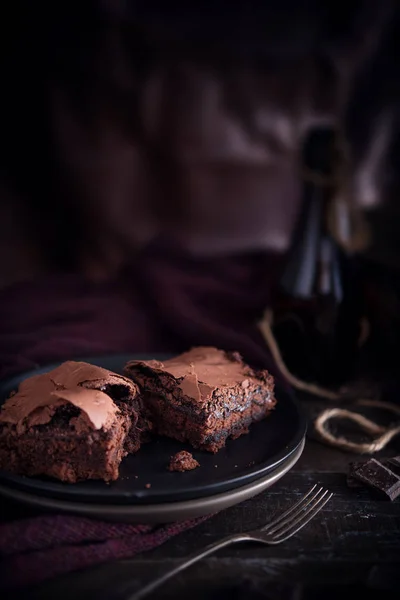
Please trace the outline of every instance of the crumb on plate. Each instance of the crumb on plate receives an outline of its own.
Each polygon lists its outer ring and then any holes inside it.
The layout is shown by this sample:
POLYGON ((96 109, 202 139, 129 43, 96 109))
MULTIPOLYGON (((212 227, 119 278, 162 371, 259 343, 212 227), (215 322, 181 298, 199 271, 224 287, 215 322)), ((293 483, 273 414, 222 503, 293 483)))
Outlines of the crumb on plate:
POLYGON ((185 451, 181 451, 171 457, 171 459, 168 468, 169 471, 183 472, 195 469, 200 466, 200 465, 190 452, 185 451))

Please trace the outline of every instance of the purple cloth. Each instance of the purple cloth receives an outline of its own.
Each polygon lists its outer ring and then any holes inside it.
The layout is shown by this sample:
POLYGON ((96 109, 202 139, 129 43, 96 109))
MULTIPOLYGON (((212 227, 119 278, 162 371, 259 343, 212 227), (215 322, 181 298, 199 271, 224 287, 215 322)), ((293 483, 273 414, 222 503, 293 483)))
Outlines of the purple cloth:
POLYGON ((60 360, 111 353, 137 353, 176 352, 183 351, 194 345, 214 345, 223 349, 239 351, 249 361, 274 371, 267 349, 256 325, 271 297, 271 286, 276 277, 279 261, 262 253, 240 258, 197 260, 185 257, 173 252, 165 253, 149 251, 141 255, 121 276, 103 283, 90 283, 75 275, 51 276, 13 286, 0 292, 0 378, 60 360))
MULTIPOLYGON (((181 256, 177 253, 148 251, 139 258, 119 277, 101 284, 90 283, 74 275, 55 276, 16 285, 0 293, 0 374, 2 378, 55 361, 111 353, 132 353, 181 352, 194 345, 212 345, 241 352, 245 359, 274 371, 266 346, 255 324, 270 301, 271 285, 275 278, 279 262, 262 254, 233 259, 196 260, 181 256)), ((46 516, 0 525, 0 553, 3 557, 1 581, 3 585, 31 585, 45 579, 110 560, 132 557, 138 553, 156 546, 178 533, 196 525, 202 519, 155 528, 149 526, 113 524, 66 516, 46 516)))
POLYGON ((0 525, 0 590, 34 585, 54 577, 90 567, 112 560, 132 558, 141 552, 155 548, 174 536, 205 521, 207 517, 156 527, 149 525, 136 525, 104 522, 69 516, 40 516, 32 518, 0 525))

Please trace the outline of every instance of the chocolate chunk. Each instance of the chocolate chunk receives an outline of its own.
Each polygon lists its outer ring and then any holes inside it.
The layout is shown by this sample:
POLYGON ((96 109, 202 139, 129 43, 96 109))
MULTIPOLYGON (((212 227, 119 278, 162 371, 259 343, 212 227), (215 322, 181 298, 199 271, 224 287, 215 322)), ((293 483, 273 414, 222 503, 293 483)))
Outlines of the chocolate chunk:
POLYGON ((364 463, 359 461, 360 462, 353 462, 349 464, 349 471, 346 478, 346 482, 349 488, 361 488, 363 487, 363 483, 356 478, 354 472, 355 474, 356 469, 362 465, 364 463))
POLYGON ((351 477, 360 481, 368 485, 387 497, 391 500, 393 500, 400 495, 400 477, 383 464, 376 459, 372 458, 365 462, 356 464, 351 472, 351 477))
POLYGON ((396 456, 386 460, 385 463, 390 469, 395 471, 395 473, 400 475, 400 456, 396 456))

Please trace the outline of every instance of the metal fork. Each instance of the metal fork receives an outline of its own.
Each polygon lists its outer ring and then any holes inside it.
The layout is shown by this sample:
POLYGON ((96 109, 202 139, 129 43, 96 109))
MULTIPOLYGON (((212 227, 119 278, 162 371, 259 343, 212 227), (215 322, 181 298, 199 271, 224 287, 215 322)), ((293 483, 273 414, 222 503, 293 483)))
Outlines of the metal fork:
POLYGON ((177 566, 128 597, 126 600, 140 600, 151 593, 171 578, 205 557, 229 545, 241 542, 255 542, 267 545, 274 545, 282 543, 294 535, 316 516, 316 515, 328 502, 334 494, 321 487, 317 489, 315 484, 301 499, 270 523, 260 528, 245 533, 235 534, 227 537, 200 550, 181 562, 177 566))

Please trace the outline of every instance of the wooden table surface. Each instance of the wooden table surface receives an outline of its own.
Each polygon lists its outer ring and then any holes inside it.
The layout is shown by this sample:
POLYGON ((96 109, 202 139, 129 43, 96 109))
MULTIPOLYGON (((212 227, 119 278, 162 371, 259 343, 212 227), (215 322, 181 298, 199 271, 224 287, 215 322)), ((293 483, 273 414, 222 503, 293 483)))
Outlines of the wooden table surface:
MULTIPOLYGON (((313 521, 293 538, 276 547, 262 547, 255 545, 241 545, 228 548, 194 566, 164 586, 163 590, 152 596, 158 598, 214 598, 228 595, 232 598, 277 598, 281 599, 336 598, 338 593, 363 591, 363 598, 376 598, 376 594, 384 592, 386 598, 400 598, 400 501, 377 500, 367 489, 348 489, 345 475, 353 455, 329 448, 311 439, 307 443, 303 454, 297 465, 274 486, 260 495, 239 505, 222 512, 193 530, 177 536, 162 546, 133 559, 108 564, 53 580, 24 595, 35 600, 75 599, 118 600, 124 598, 128 589, 134 589, 170 567, 187 554, 228 534, 248 530, 260 525, 289 505, 315 483, 321 484, 335 493, 333 499, 313 521)), ((4 500, 0 500, 1 515, 6 515, 22 509, 4 500)))

